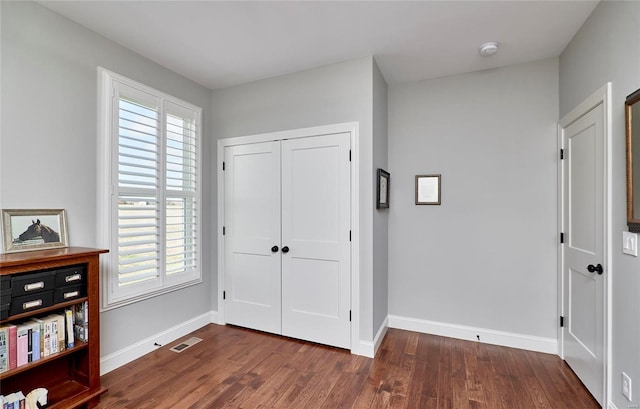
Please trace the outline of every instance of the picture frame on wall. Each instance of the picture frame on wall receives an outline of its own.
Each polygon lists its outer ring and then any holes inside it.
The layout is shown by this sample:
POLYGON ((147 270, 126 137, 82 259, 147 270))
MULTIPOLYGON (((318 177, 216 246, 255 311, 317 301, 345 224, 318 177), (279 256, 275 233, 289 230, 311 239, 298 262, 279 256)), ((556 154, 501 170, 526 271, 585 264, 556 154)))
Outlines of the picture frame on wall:
POLYGON ((4 253, 10 253, 43 249, 68 247, 68 235, 66 213, 65 209, 2 209, 2 226, 4 253))
POLYGON ((415 205, 441 205, 441 174, 433 174, 431 175, 415 175, 415 205))
POLYGON ((389 199, 390 177, 390 173, 382 169, 378 168, 377 171, 377 177, 376 200, 376 209, 389 209, 389 199))

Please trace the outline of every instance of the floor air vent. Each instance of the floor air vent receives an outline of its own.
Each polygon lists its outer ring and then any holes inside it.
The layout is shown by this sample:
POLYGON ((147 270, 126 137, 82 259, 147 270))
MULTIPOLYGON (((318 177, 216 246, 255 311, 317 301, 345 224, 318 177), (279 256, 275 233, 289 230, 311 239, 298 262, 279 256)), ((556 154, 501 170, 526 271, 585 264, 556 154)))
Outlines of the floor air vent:
POLYGON ((202 339, 196 337, 193 337, 169 349, 172 351, 178 353, 180 353, 192 346, 202 341, 202 339))

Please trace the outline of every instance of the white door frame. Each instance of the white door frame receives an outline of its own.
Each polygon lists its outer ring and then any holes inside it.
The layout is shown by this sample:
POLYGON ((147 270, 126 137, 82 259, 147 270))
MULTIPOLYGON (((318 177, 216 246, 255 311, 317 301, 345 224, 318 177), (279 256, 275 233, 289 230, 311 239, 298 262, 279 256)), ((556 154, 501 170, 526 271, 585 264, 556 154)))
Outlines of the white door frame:
MULTIPOLYGON (((611 87, 610 82, 603 86, 561 119, 558 124, 558 150, 564 149, 565 129, 574 122, 600 104, 603 104, 604 136, 605 141, 604 152, 604 230, 604 262, 605 268, 604 293, 604 364, 603 407, 607 407, 609 403, 609 392, 611 388, 611 371, 612 353, 611 348, 612 342, 612 293, 612 279, 613 275, 612 262, 612 174, 611 87)), ((564 194, 564 170, 562 161, 558 160, 558 254, 557 274, 558 278, 558 306, 559 316, 564 316, 564 293, 565 287, 563 270, 564 262, 564 246, 560 244, 560 232, 563 232, 564 220, 564 209, 567 203, 564 194)), ((564 360, 564 329, 558 325, 558 355, 564 360)))
POLYGON ((290 139, 340 133, 349 133, 351 145, 351 228, 352 232, 351 251, 351 346, 350 350, 354 354, 360 354, 360 338, 359 334, 360 324, 360 246, 359 211, 360 207, 359 160, 359 123, 355 122, 282 131, 231 138, 219 139, 217 143, 217 234, 218 242, 217 250, 218 260, 218 287, 217 291, 218 303, 218 324, 225 325, 223 294, 224 284, 224 241, 221 228, 224 224, 224 181, 223 164, 225 147, 230 146, 286 139, 290 139))

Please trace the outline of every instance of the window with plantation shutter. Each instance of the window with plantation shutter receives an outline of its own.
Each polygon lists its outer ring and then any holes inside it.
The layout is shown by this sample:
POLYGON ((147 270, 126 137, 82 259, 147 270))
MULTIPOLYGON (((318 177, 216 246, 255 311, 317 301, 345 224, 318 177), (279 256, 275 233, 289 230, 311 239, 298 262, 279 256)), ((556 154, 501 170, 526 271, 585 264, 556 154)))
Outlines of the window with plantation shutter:
POLYGON ((110 168, 103 178, 102 198, 98 198, 102 223, 100 236, 110 249, 110 256, 106 268, 103 307, 117 306, 195 283, 201 282, 200 261, 200 137, 201 109, 105 70, 101 70, 102 120, 102 164, 110 168))

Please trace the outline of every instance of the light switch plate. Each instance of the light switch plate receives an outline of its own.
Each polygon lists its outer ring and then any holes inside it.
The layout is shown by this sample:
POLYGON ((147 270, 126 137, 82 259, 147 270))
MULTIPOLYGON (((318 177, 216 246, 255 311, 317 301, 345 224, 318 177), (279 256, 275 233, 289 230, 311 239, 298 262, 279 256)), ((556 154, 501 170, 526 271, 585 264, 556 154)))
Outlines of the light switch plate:
POLYGON ((624 372, 622 372, 622 393, 631 403, 632 399, 632 382, 630 377, 624 372))
POLYGON ((622 245, 623 249, 623 253, 637 257, 638 255, 638 233, 626 232, 623 231, 623 241, 622 245))

